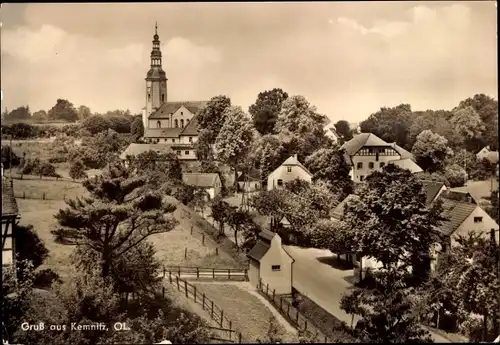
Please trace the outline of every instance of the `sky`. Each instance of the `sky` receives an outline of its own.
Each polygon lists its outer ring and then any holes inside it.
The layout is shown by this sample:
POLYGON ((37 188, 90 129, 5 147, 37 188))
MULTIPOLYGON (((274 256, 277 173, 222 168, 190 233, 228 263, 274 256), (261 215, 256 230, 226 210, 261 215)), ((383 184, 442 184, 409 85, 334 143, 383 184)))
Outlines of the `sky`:
POLYGON ((163 56, 163 67, 168 77, 168 101, 207 100, 222 93, 246 111, 260 92, 278 87, 292 95, 303 95, 321 112, 333 120, 362 121, 382 107, 410 103, 413 110, 451 109, 464 99, 482 92, 496 98, 498 93, 496 7, 493 1, 473 2, 373 2, 195 3, 147 3, 1 4, 1 70, 2 108, 12 109, 28 104, 33 111, 50 109, 58 98, 67 99, 77 106, 86 105, 96 112, 118 109, 128 109, 138 114, 145 105, 145 77, 149 68, 155 22, 157 22, 163 56))

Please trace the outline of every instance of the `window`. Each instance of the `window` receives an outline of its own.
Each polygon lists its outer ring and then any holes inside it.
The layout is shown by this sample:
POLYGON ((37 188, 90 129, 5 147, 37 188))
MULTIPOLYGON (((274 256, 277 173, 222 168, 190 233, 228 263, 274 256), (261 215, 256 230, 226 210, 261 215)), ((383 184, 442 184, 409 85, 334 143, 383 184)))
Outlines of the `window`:
POLYGON ((189 142, 192 143, 192 137, 189 137, 189 142))
POLYGON ((284 185, 283 184, 283 183, 282 179, 278 179, 277 181, 277 185, 280 186, 284 185))
POLYGON ((164 139, 164 142, 167 142, 167 139, 164 139))
POLYGON ((191 119, 186 119, 186 124, 188 124, 190 120, 191 119))
POLYGON ((175 139, 172 139, 172 142, 175 143, 175 139))
POLYGON ((474 223, 478 223, 482 222, 482 217, 474 217, 474 223))
POLYGON ((181 117, 183 114, 183 112, 181 112, 181 117))
POLYGON ((385 164, 384 162, 380 162, 380 168, 382 168, 386 165, 385 164))
POLYGON ((162 102, 164 102, 165 96, 166 95, 162 94, 162 102))
POLYGON ((362 169, 363 167, 363 163, 362 162, 358 162, 357 165, 357 169, 362 169))
POLYGON ((179 120, 175 119, 175 127, 178 128, 178 121, 179 120))
POLYGON ((181 155, 181 151, 177 151, 177 155, 181 156, 179 155, 181 155))
POLYGON ((370 153, 373 153, 373 149, 369 148, 371 149, 368 149, 369 154, 370 153))
POLYGON ((280 265, 272 265, 272 271, 280 271, 280 265))
POLYGON ((369 164, 369 169, 373 169, 374 168, 374 164, 375 163, 371 162, 369 164))
POLYGON ((287 172, 290 173, 292 169, 292 167, 287 167, 287 172))
POLYGON ((180 120, 181 126, 182 129, 184 126, 184 120, 182 119, 180 120))
POLYGON ((362 175, 359 176, 360 181, 363 181, 364 180, 364 176, 362 175))
POLYGON ((157 121, 157 128, 161 128, 161 122, 159 121, 157 121))
POLYGON ((149 92, 148 94, 148 101, 152 100, 151 99, 151 96, 149 92))
POLYGON ((189 155, 190 151, 185 151, 185 154, 188 155, 189 155))

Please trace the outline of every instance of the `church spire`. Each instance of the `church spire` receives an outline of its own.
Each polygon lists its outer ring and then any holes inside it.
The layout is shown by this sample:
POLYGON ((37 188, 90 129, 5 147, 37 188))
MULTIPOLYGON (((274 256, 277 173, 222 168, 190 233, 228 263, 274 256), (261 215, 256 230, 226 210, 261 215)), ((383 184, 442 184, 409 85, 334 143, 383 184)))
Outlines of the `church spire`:
POLYGON ((153 39, 153 49, 151 53, 151 67, 152 67, 156 66, 161 67, 162 63, 161 60, 162 56, 160 48, 160 42, 158 32, 158 26, 156 21, 155 26, 155 33, 153 39))

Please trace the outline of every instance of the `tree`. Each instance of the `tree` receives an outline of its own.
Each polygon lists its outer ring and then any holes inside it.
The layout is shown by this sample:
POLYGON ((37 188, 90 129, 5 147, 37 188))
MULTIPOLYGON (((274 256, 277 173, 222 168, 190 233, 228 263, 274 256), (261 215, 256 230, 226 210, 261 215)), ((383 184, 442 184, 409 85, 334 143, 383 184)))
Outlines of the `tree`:
POLYGON ((181 188, 178 188, 174 194, 174 197, 185 205, 187 205, 193 201, 195 188, 192 186, 182 183, 180 187, 181 188))
POLYGON ((328 182, 332 188, 332 192, 341 200, 343 199, 353 192, 353 183, 350 174, 350 169, 344 157, 344 151, 337 146, 321 149, 315 152, 305 160, 305 165, 313 175, 313 181, 322 180, 328 182))
POLYGON ((481 145, 480 139, 481 135, 485 128, 483 123, 480 117, 475 110, 471 107, 466 107, 464 108, 460 108, 454 109, 453 114, 450 120, 451 125, 456 134, 462 137, 465 147, 474 150, 479 150, 481 145))
POLYGON ((198 125, 198 131, 202 131, 204 129, 208 130, 209 137, 208 138, 208 142, 213 145, 218 135, 224 124, 225 120, 225 112, 227 108, 231 107, 231 100, 226 96, 221 95, 214 97, 208 102, 206 106, 201 109, 198 113, 197 117, 198 125))
POLYGON ((49 120, 61 120, 69 122, 74 122, 78 120, 78 113, 73 104, 67 100, 62 99, 58 99, 55 105, 49 110, 48 115, 49 120))
POLYGON ((487 180, 495 176, 496 165, 484 157, 483 159, 474 160, 473 164, 467 166, 467 172, 470 178, 474 180, 487 180))
POLYGON ((13 123, 10 127, 10 134, 12 134, 13 139, 26 139, 30 138, 35 137, 37 133, 35 127, 30 125, 31 124, 23 123, 13 123))
POLYGON ((214 220, 219 224, 219 236, 224 236, 225 232, 224 230, 224 226, 228 221, 230 214, 232 210, 231 206, 226 202, 221 199, 222 198, 217 197, 212 201, 211 210, 211 215, 214 220))
POLYGON ((35 168, 33 172, 35 174, 42 178, 42 176, 51 177, 57 177, 57 178, 61 177, 57 172, 56 174, 56 169, 54 165, 46 161, 41 161, 35 168))
POLYGON ((283 101, 288 98, 288 94, 278 87, 273 89, 259 93, 256 102, 249 107, 249 112, 252 117, 253 124, 257 131, 263 135, 273 133, 275 124, 279 113, 281 109, 283 101))
POLYGON ((227 218, 227 223, 234 231, 235 244, 239 249, 238 238, 238 234, 242 229, 247 228, 251 228, 253 225, 253 221, 251 215, 246 211, 237 209, 237 207, 231 207, 228 213, 227 218))
POLYGON ((47 112, 44 110, 40 110, 34 113, 33 114, 31 118, 33 122, 37 123, 38 122, 42 122, 47 121, 48 117, 47 112))
POLYGON ((448 146, 448 141, 443 137, 438 134, 436 134, 429 130, 424 130, 417 136, 415 144, 413 145, 412 152, 418 165, 425 171, 433 172, 442 170, 444 166, 446 158, 450 156, 453 152, 448 146))
POLYGON ((115 111, 113 112, 109 112, 104 117, 109 121, 111 129, 118 133, 131 133, 131 125, 134 119, 129 113, 121 111, 115 111))
POLYGON ((351 140, 353 137, 353 132, 348 122, 344 120, 338 120, 334 125, 336 131, 341 137, 344 142, 351 140))
POLYGON ((24 106, 22 106, 15 109, 10 112, 10 113, 6 114, 4 120, 12 122, 15 121, 29 120, 31 118, 31 114, 30 109, 28 105, 24 106))
POLYGON ((82 127, 89 131, 92 135, 94 135, 101 132, 106 131, 111 127, 111 123, 108 119, 101 115, 91 115, 83 120, 82 125, 82 127))
POLYGON ((199 132, 198 139, 194 145, 195 150, 196 154, 198 160, 203 161, 213 160, 212 147, 212 143, 211 141, 213 136, 209 129, 203 129, 199 132))
POLYGON ((131 134, 132 134, 137 137, 143 137, 144 135, 144 126, 143 122, 141 118, 135 118, 130 127, 131 129, 131 134))
POLYGON ((253 128, 250 120, 240 107, 228 107, 223 115, 226 119, 216 139, 215 143, 216 155, 217 159, 229 165, 235 170, 245 162, 250 149, 253 136, 253 128))
POLYGON ((438 240, 437 234, 437 228, 443 220, 441 216, 442 204, 437 202, 426 208, 426 195, 421 182, 409 171, 391 164, 386 166, 380 171, 373 172, 366 180, 366 184, 362 185, 357 193, 359 197, 348 200, 344 209, 344 220, 348 234, 356 245, 354 249, 361 255, 375 259, 387 269, 392 269, 396 267, 404 271, 408 268, 412 268, 415 282, 425 282, 430 269, 430 246, 438 240))
POLYGON ((19 262, 18 267, 22 267, 21 271, 24 271, 27 262, 30 262, 32 268, 35 269, 41 265, 48 256, 49 253, 43 242, 40 238, 32 225, 27 225, 27 226, 16 224, 14 227, 13 233, 16 245, 16 255, 19 262))
POLYGON ((407 287, 405 281, 405 275, 400 271, 393 268, 381 270, 375 274, 376 288, 372 290, 357 289, 342 298, 341 308, 349 314, 362 316, 354 330, 354 336, 362 342, 373 343, 383 343, 432 342, 428 332, 419 324, 418 314, 414 312, 414 303, 412 299, 413 289, 407 287))
POLYGON ((339 221, 330 219, 321 219, 314 223, 307 229, 307 233, 310 238, 311 245, 315 248, 325 249, 329 250, 333 253, 342 254, 348 254, 353 252, 354 243, 351 243, 352 237, 348 236, 346 232, 342 230, 345 228, 345 224, 339 221))
POLYGON ((370 115, 368 119, 360 123, 361 132, 366 133, 372 133, 379 137, 385 141, 390 143, 394 142, 405 149, 409 149, 411 148, 407 139, 408 134, 411 123, 410 120, 412 115, 411 106, 408 104, 402 104, 392 108, 383 107, 377 112, 370 115))
POLYGON ((256 166, 260 168, 261 172, 261 180, 267 181, 268 175, 281 165, 289 156, 291 153, 287 151, 278 137, 274 135, 265 135, 255 140, 252 150, 255 156, 256 166))
POLYGON ((484 145, 489 145, 494 150, 498 150, 498 101, 484 94, 477 94, 472 98, 468 98, 460 103, 458 108, 472 107, 479 116, 485 125, 485 129, 482 135, 482 140, 484 145))
POLYGON ((78 120, 82 121, 86 119, 91 116, 92 116, 92 112, 91 112, 90 108, 84 105, 80 105, 78 109, 78 120))
POLYGON ((120 256, 124 255, 152 235, 169 231, 178 224, 171 214, 176 207, 169 204, 165 205, 162 200, 162 196, 153 192, 140 192, 145 183, 143 178, 134 177, 130 170, 119 164, 113 164, 100 176, 86 180, 83 184, 91 196, 67 200, 68 207, 59 211, 55 216, 60 226, 68 231, 67 237, 75 242, 86 251, 98 253, 100 260, 100 271, 103 277, 109 277, 115 268, 113 264, 120 256))
POLYGON ((463 186, 466 182, 468 177, 466 171, 460 166, 456 164, 448 165, 445 169, 445 176, 450 185, 450 187, 458 187, 463 186))
POLYGON ((6 145, 1 147, 1 156, 3 168, 6 169, 10 168, 11 166, 14 167, 19 166, 21 162, 21 159, 17 156, 13 150, 12 150, 10 145, 6 145))
POLYGON ((325 134, 323 128, 327 121, 326 116, 318 113, 316 107, 312 106, 303 96, 292 96, 284 101, 275 126, 275 131, 283 137, 287 142, 284 142, 286 148, 287 144, 289 152, 293 152, 300 149, 299 156, 307 156, 324 145, 326 141, 325 134))
POLYGON ((279 327, 278 328, 279 325, 276 320, 272 315, 269 320, 269 324, 268 329, 266 335, 264 339, 256 339, 256 343, 271 344, 278 344, 283 342, 282 337, 283 339, 283 333, 279 327))
POLYGON ((87 178, 87 174, 85 171, 85 167, 82 161, 81 160, 77 160, 73 162, 72 162, 70 166, 69 175, 73 180, 79 180, 85 178, 87 178))
POLYGON ((191 201, 191 205, 192 205, 194 209, 199 208, 203 217, 204 213, 204 209, 210 196, 209 195, 206 189, 202 188, 195 188, 195 190, 193 194, 193 200, 191 201))
POLYGON ((266 190, 260 192, 250 198, 249 203, 251 207, 252 207, 261 215, 267 216, 271 217, 271 230, 275 230, 277 226, 285 216, 291 213, 289 204, 286 202, 290 196, 290 192, 288 190, 280 189, 273 189, 268 191, 266 190))
POLYGON ((160 172, 164 175, 163 179, 165 183, 168 180, 175 180, 179 181, 182 180, 182 168, 178 156, 173 152, 159 153, 153 150, 150 150, 139 154, 131 159, 131 168, 137 170, 138 174, 143 174, 147 172, 156 171, 160 172))

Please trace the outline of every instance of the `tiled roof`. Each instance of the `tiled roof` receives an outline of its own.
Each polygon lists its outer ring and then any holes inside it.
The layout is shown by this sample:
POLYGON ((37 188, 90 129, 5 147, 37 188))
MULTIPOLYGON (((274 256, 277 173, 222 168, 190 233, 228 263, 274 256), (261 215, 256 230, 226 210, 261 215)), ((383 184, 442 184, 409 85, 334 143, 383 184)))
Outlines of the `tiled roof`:
POLYGON ((294 156, 291 156, 282 163, 281 166, 298 166, 305 170, 308 174, 312 176, 312 175, 307 168, 300 163, 297 158, 293 155, 294 156))
POLYGON ((16 215, 19 213, 16 200, 15 198, 13 189, 10 181, 5 178, 2 178, 2 216, 11 216, 16 215))
POLYGON ((198 127, 197 115, 195 115, 180 134, 180 135, 189 136, 194 136, 198 135, 197 125, 198 127))
POLYGON ((127 155, 135 156, 148 151, 152 150, 158 153, 164 153, 171 152, 172 145, 168 144, 163 144, 159 143, 155 144, 143 144, 131 143, 120 155, 120 159, 126 159, 127 155))
POLYGON ((438 193, 444 185, 444 183, 435 181, 424 180, 423 182, 422 180, 423 189, 425 190, 426 194, 426 205, 429 205, 436 197, 438 193))
POLYGON ((248 174, 245 172, 242 173, 238 176, 237 181, 240 182, 245 182, 246 180, 246 176, 248 176, 248 181, 260 181, 261 179, 261 172, 257 169, 252 169, 248 174))
POLYGON ((161 119, 168 118, 170 114, 175 113, 179 108, 183 106, 191 112, 191 113, 196 114, 198 110, 205 106, 209 102, 205 101, 186 101, 182 102, 164 102, 154 113, 149 116, 149 119, 161 119))
POLYGON ((404 158, 406 159, 402 159, 390 161, 387 163, 392 163, 404 169, 408 169, 409 170, 413 173, 419 173, 423 171, 422 168, 417 165, 413 160, 409 158, 404 158))
POLYGON ((218 177, 218 173, 183 173, 182 178, 183 182, 188 185, 200 187, 213 187, 215 182, 218 177))
POLYGON ((262 240, 270 242, 274 237, 277 234, 272 232, 268 230, 263 229, 259 234, 259 236, 262 240))
POLYGON ((362 133, 356 135, 350 140, 343 144, 342 147, 346 152, 350 156, 355 155, 362 147, 367 146, 392 146, 386 142, 375 135, 371 133, 362 133))
POLYGON ((178 138, 182 131, 182 128, 178 127, 180 128, 145 128, 144 138, 178 138))
POLYGON ((335 207, 330 214, 331 216, 332 217, 338 220, 342 220, 344 216, 344 209, 347 202, 354 199, 359 198, 358 196, 354 194, 350 194, 335 207))
POLYGON ((254 247, 247 253, 247 257, 251 258, 255 260, 260 261, 264 256, 266 254, 270 247, 270 243, 266 243, 262 240, 258 240, 254 247))
POLYGON ((449 236, 453 234, 463 223, 478 206, 475 204, 458 201, 442 198, 443 202, 443 211, 442 216, 448 219, 442 223, 438 230, 443 234, 449 236))

